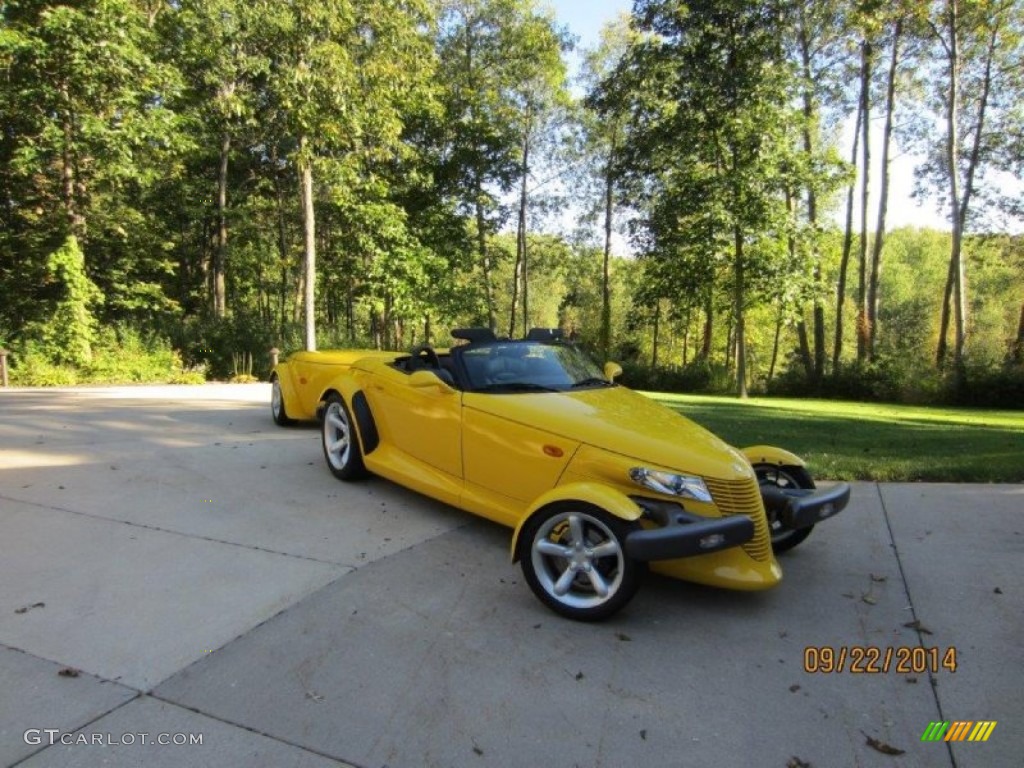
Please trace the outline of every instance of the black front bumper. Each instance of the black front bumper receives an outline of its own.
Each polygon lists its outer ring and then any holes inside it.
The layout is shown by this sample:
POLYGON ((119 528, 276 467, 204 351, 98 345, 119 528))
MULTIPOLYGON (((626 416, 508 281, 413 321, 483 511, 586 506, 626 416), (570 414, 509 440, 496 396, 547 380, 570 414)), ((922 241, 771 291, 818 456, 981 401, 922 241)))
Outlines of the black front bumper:
MULTIPOLYGON (((636 530, 627 535, 625 543, 626 554, 635 560, 648 561, 666 560, 706 554, 742 545, 753 539, 755 530, 752 518, 742 514, 719 518, 709 518, 688 513, 678 503, 641 497, 631 497, 644 511, 644 517, 656 523, 656 528, 636 530)), ((851 491, 848 483, 839 483, 826 489, 784 489, 770 485, 760 485, 760 491, 769 519, 779 521, 784 529, 792 530, 810 527, 837 514, 847 506, 851 491)))
POLYGON ((831 517, 843 510, 849 502, 851 490, 847 483, 839 483, 829 488, 812 490, 798 489, 784 489, 770 485, 761 485, 760 490, 765 507, 769 514, 780 522, 783 528, 792 530, 806 528, 831 517))
POLYGON ((633 497, 634 501, 644 509, 645 517, 659 524, 656 528, 636 530, 627 535, 625 542, 626 554, 633 559, 643 561, 665 560, 706 554, 742 545, 754 537, 754 524, 748 516, 742 515, 712 519, 688 513, 677 503, 652 499, 633 497))

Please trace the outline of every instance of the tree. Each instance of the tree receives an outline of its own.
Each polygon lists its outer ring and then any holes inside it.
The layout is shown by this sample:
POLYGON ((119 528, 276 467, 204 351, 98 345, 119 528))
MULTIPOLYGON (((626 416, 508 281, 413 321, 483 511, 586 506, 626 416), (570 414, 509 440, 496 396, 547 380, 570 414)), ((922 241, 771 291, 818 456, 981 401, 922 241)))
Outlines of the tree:
MULTIPOLYGON (((440 29, 437 44, 441 80, 447 85, 443 96, 447 128, 447 161, 439 171, 438 181, 450 189, 461 190, 461 208, 473 218, 479 266, 482 274, 485 311, 489 327, 497 329, 493 255, 488 251, 488 238, 503 225, 507 213, 500 204, 501 196, 510 192, 516 182, 525 183, 524 167, 529 165, 529 143, 524 144, 525 128, 530 126, 527 91, 547 78, 558 80, 561 63, 552 56, 561 43, 553 29, 551 20, 535 11, 534 0, 441 0, 440 29)), ((519 204, 522 211, 522 185, 519 204)))
POLYGON ((923 176, 941 191, 946 200, 952 233, 947 281, 943 297, 940 334, 936 357, 940 369, 946 364, 950 315, 954 324, 954 367, 958 382, 964 384, 964 364, 969 324, 965 257, 963 251, 965 233, 971 223, 972 205, 985 168, 995 160, 993 148, 1007 114, 1005 89, 1021 65, 1021 26, 1022 8, 1020 0, 944 0, 928 20, 937 46, 941 68, 934 79, 933 103, 941 109, 945 130, 942 146, 935 145, 931 163, 923 167, 923 176))
POLYGON ((246 16, 248 4, 230 0, 182 0, 169 20, 169 28, 165 34, 175 48, 166 55, 177 60, 187 76, 190 92, 184 95, 185 106, 198 112, 198 123, 209 129, 212 136, 201 136, 201 142, 216 145, 216 207, 217 215, 215 248, 209 264, 213 314, 222 318, 227 314, 226 280, 229 236, 228 209, 229 166, 233 146, 241 129, 252 114, 252 77, 260 65, 251 52, 253 31, 246 16))
POLYGON ((518 204, 516 258, 513 272, 509 335, 514 336, 518 320, 517 309, 521 296, 523 333, 528 332, 530 324, 529 298, 528 211, 534 164, 551 167, 559 136, 559 123, 563 123, 570 100, 566 80, 566 67, 562 55, 571 46, 566 34, 556 29, 552 18, 535 12, 527 6, 515 38, 508 41, 508 65, 512 71, 514 84, 510 93, 512 104, 518 113, 515 124, 521 149, 521 159, 518 170, 520 190, 518 204))
POLYGON ((4 101, 3 172, 7 209, 4 222, 11 227, 3 258, 28 263, 30 293, 43 274, 46 256, 69 236, 74 236, 84 255, 86 269, 107 298, 101 313, 116 320, 137 313, 147 318, 159 313, 167 302, 159 282, 168 263, 149 227, 154 215, 141 204, 158 178, 175 173, 179 147, 176 117, 165 105, 178 86, 175 70, 156 61, 156 35, 137 4, 128 0, 93 0, 72 4, 25 0, 0 6, 3 25, 4 101))
POLYGON ((612 297, 611 282, 612 240, 616 207, 616 191, 623 181, 619 166, 625 144, 628 113, 628 96, 615 91, 612 75, 628 51, 631 35, 628 19, 623 16, 602 29, 600 44, 584 56, 583 75, 588 91, 581 117, 582 141, 582 164, 589 172, 590 179, 597 181, 597 195, 584 185, 587 196, 600 201, 593 214, 603 219, 602 269, 601 274, 601 305, 599 347, 604 360, 609 358, 612 339, 612 297))
MULTIPOLYGON (((813 379, 820 381, 825 372, 825 318, 823 272, 820 239, 825 226, 822 220, 823 209, 828 197, 842 181, 842 166, 828 137, 829 128, 845 115, 843 90, 849 64, 846 46, 849 27, 843 3, 814 1, 797 3, 790 13, 791 57, 797 64, 801 111, 799 124, 803 189, 792 190, 802 203, 805 226, 794 225, 798 230, 795 237, 808 251, 812 272, 813 359, 807 344, 802 344, 805 368, 813 379)), ((802 317, 797 324, 802 339, 807 336, 802 317)))
POLYGON ((306 349, 316 349, 316 245, 317 241, 314 172, 318 166, 331 182, 331 196, 344 199, 365 160, 386 160, 400 154, 404 107, 420 98, 432 75, 429 42, 422 33, 430 12, 425 0, 412 0, 399 4, 383 0, 304 0, 286 5, 266 0, 257 3, 255 22, 261 30, 264 56, 268 59, 266 86, 269 98, 280 117, 282 130, 293 140, 290 158, 297 170, 303 222, 305 337, 306 349))
POLYGON ((630 129, 633 139, 626 164, 645 190, 641 200, 645 210, 642 226, 647 232, 638 243, 667 254, 687 252, 699 259, 722 259, 728 264, 737 388, 740 398, 747 395, 746 312, 773 279, 778 279, 785 252, 786 211, 783 172, 796 166, 786 128, 792 124, 793 81, 781 43, 783 29, 781 7, 773 2, 671 2, 667 0, 640 0, 635 7, 636 23, 643 34, 614 75, 619 92, 633 94, 630 129))

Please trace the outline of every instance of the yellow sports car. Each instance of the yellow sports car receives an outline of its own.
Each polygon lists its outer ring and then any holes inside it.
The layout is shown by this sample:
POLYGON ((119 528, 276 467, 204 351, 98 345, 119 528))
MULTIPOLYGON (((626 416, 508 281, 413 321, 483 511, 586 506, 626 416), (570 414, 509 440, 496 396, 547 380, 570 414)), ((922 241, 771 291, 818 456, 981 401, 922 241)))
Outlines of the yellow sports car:
POLYGON ((498 339, 489 329, 460 329, 451 334, 460 343, 445 351, 422 345, 405 354, 351 350, 296 353, 272 371, 272 416, 280 426, 295 420, 321 420, 323 452, 330 471, 341 480, 355 481, 371 473, 514 529, 511 550, 533 592, 554 611, 574 619, 597 620, 610 616, 632 599, 646 568, 680 579, 731 589, 756 590, 774 586, 783 575, 774 555, 803 541, 814 525, 845 508, 851 491, 846 483, 817 491, 801 459, 787 451, 762 445, 738 451, 686 418, 614 382, 622 368, 609 362, 602 371, 576 346, 562 342, 557 331, 536 328, 523 340, 498 339))

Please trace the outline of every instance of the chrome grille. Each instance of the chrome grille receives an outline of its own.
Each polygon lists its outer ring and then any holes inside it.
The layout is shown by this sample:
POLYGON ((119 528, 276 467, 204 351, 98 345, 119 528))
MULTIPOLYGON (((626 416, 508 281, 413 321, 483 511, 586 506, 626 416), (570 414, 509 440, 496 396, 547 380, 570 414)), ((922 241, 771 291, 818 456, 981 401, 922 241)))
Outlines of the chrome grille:
POLYGON ((716 505, 723 516, 742 514, 749 516, 754 524, 754 537, 742 546, 749 556, 760 562, 769 562, 771 558, 771 548, 770 535, 757 481, 752 477, 747 480, 722 480, 704 477, 704 479, 716 505))

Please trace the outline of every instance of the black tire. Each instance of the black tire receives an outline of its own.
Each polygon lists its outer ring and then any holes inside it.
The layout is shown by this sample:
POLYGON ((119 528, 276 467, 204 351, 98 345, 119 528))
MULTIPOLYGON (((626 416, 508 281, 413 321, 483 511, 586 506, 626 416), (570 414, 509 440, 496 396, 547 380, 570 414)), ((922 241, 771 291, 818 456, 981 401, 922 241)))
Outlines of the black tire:
POLYGON ((365 478, 368 474, 364 464, 358 437, 354 423, 349 410, 341 397, 336 394, 330 394, 326 400, 321 428, 323 450, 328 467, 334 476, 346 482, 365 478))
POLYGON ((643 564, 629 558, 625 552, 625 538, 634 525, 621 520, 595 506, 581 502, 559 502, 539 511, 526 524, 520 534, 520 560, 525 579, 538 598, 553 611, 563 616, 580 621, 599 621, 612 616, 630 601, 639 587, 644 568, 643 564), (594 553, 598 549, 606 551, 604 555, 594 553))
MULTIPOLYGON (((816 487, 810 474, 804 467, 794 466, 783 466, 768 464, 755 464, 754 468, 759 484, 765 484, 783 488, 812 489, 816 487)), ((805 540, 811 533, 814 526, 793 530, 782 529, 776 515, 771 510, 767 510, 767 514, 771 537, 771 542, 774 553, 778 554, 791 550, 805 540)))
POLYGON ((289 426, 295 423, 287 414, 279 377, 275 374, 271 379, 272 388, 271 403, 271 410, 273 421, 280 426, 289 426))

